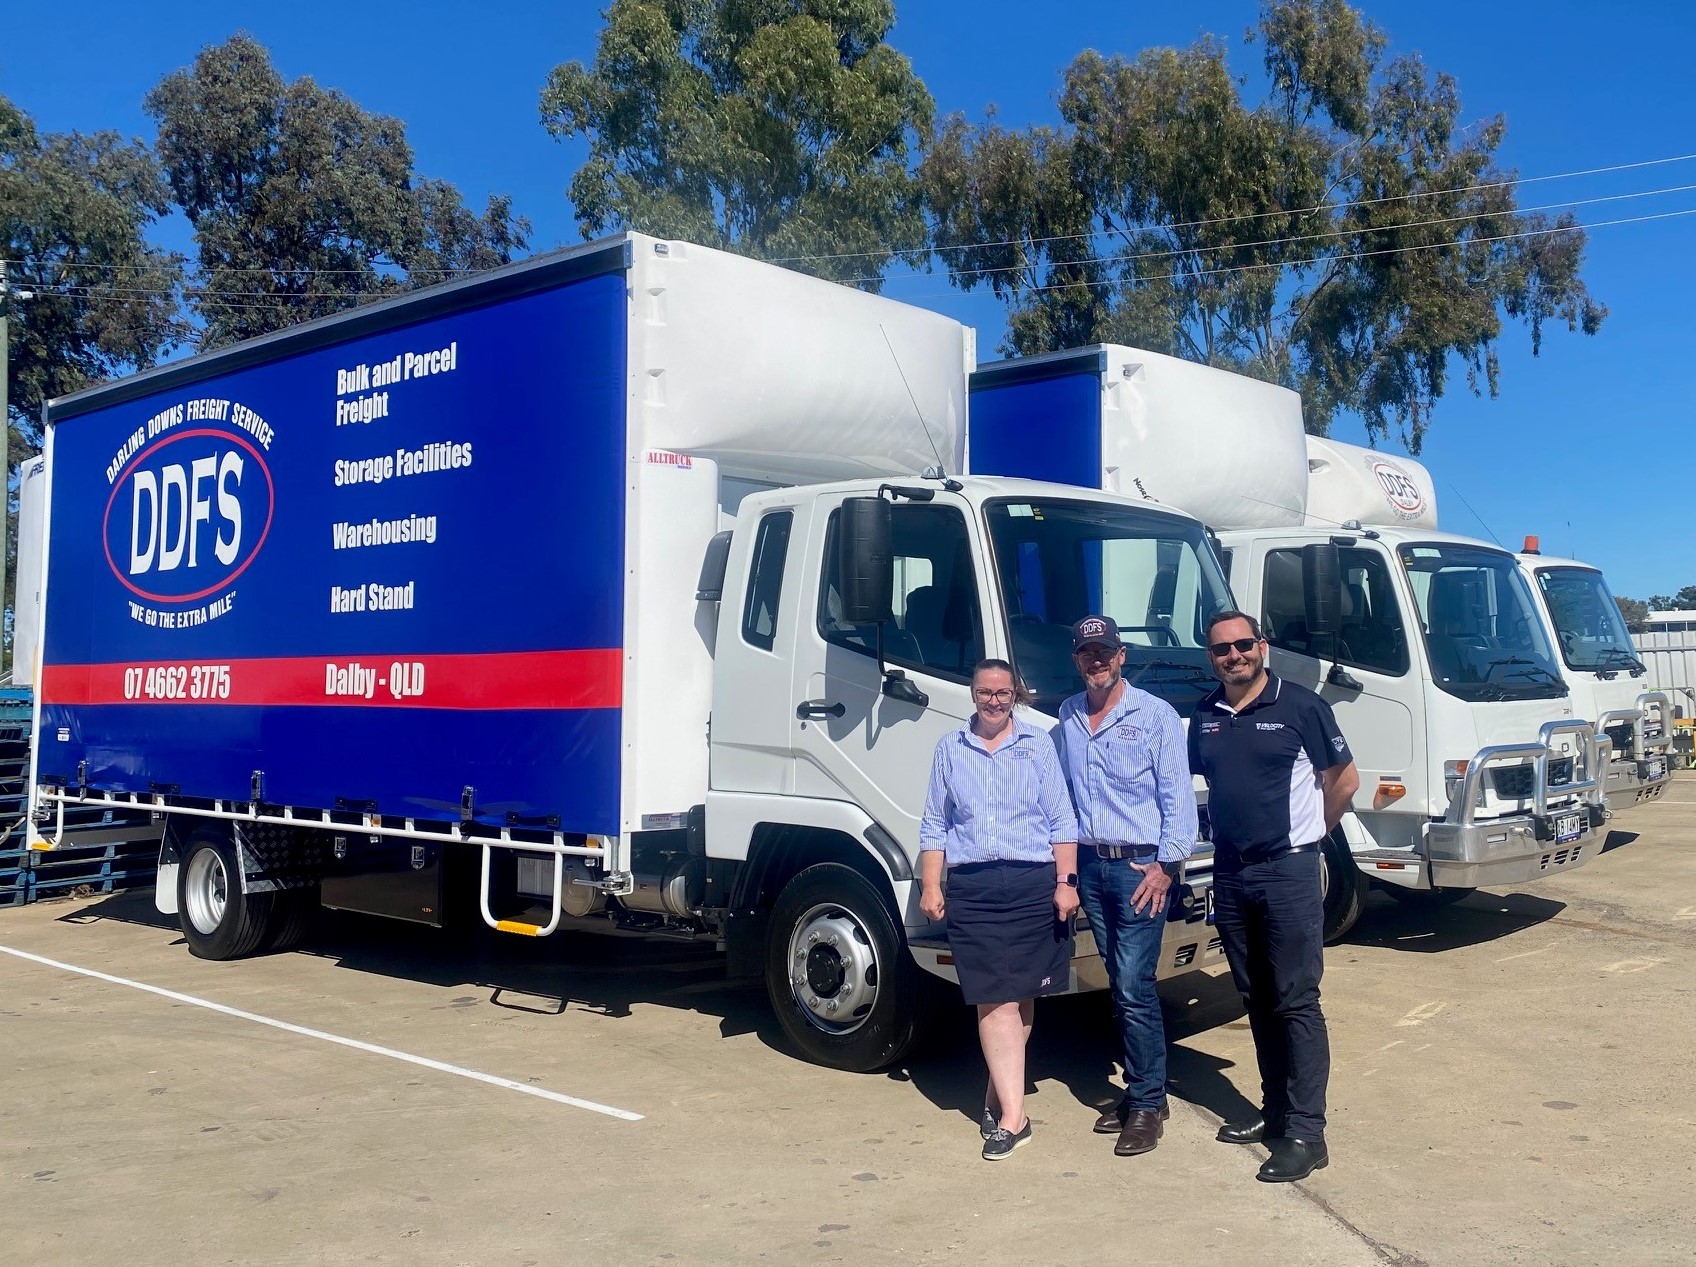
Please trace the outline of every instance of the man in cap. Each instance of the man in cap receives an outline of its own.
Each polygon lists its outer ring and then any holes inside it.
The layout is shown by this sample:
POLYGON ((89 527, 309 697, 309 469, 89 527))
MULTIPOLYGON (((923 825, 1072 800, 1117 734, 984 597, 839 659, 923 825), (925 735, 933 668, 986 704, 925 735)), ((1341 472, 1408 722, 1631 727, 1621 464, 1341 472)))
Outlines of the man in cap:
POLYGON ((1114 620, 1093 614, 1073 625, 1074 662, 1087 689, 1063 702, 1055 735, 1079 820, 1079 894, 1106 968, 1122 1037, 1125 1092, 1120 1104, 1107 1110, 1094 1125, 1098 1133, 1118 1135, 1114 1153, 1130 1157, 1156 1148, 1166 1119, 1166 1042, 1155 982, 1171 884, 1192 850, 1197 834, 1197 806, 1188 765, 1183 725, 1172 706, 1123 680, 1125 648, 1114 620))

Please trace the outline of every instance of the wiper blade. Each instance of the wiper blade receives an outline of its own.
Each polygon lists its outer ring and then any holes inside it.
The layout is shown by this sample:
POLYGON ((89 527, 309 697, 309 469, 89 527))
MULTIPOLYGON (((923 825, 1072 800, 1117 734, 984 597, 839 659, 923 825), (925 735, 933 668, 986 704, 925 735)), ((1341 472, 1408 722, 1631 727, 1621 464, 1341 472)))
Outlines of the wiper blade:
POLYGON ((1134 676, 1129 679, 1130 685, 1136 685, 1150 670, 1157 669, 1173 670, 1181 672, 1189 679, 1211 681, 1213 676, 1200 666, 1170 659, 1157 658, 1145 662, 1138 668, 1134 676))
POLYGON ((1558 675, 1537 662, 1521 657, 1508 657, 1492 661, 1486 668, 1485 682, 1494 682, 1496 670, 1516 666, 1504 676, 1522 676, 1529 677, 1539 674, 1553 684, 1562 685, 1562 680, 1558 675))
POLYGON ((1616 662, 1629 666, 1633 672, 1646 672, 1646 667, 1640 659, 1631 653, 1619 648, 1605 648, 1598 653, 1600 662, 1605 663, 1616 662))

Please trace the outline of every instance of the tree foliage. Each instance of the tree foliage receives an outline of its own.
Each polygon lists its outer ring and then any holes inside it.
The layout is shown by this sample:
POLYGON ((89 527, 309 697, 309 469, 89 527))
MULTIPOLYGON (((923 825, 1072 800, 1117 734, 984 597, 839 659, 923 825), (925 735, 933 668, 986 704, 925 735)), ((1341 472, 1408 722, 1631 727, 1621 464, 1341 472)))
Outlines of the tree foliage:
POLYGON ((149 366, 183 336, 176 291, 181 279, 182 257, 146 243, 147 228, 167 210, 167 191, 146 145, 111 132, 40 134, 27 114, 0 95, 0 256, 8 260, 9 285, 31 297, 9 303, 10 387, 8 402, 11 465, 40 448, 40 411, 45 401, 126 371, 149 366))
POLYGON ((1649 609, 1658 611, 1679 610, 1696 610, 1696 585, 1685 585, 1674 595, 1653 595, 1646 601, 1649 609))
POLYGON ((1622 596, 1616 596, 1615 600, 1628 631, 1635 633, 1643 631, 1646 627, 1650 608, 1644 601, 1622 596))
POLYGON ((201 345, 211 347, 263 333, 452 275, 504 264, 526 245, 529 227, 504 197, 491 197, 481 216, 468 208, 450 183, 417 178, 401 121, 364 110, 344 94, 305 77, 286 82, 263 47, 244 33, 201 51, 190 68, 171 73, 147 95, 145 106, 158 125, 158 153, 172 193, 194 228, 200 278, 188 297, 203 325, 201 345))
POLYGON ((1262 101, 1246 102, 1222 41, 1209 36, 1187 49, 1153 48, 1132 59, 1085 51, 1066 69, 1060 100, 1063 127, 1015 131, 950 117, 920 167, 936 246, 961 287, 987 286, 1010 305, 1007 353, 1026 354, 1099 341, 1122 342, 1235 370, 1300 390, 1309 429, 1324 434, 1337 412, 1356 412, 1376 439, 1395 431, 1415 454, 1457 361, 1473 391, 1498 389, 1498 340, 1507 319, 1527 326, 1535 353, 1549 321, 1594 334, 1606 314, 1579 277, 1586 237, 1571 218, 1518 210, 1509 173, 1495 162, 1507 126, 1500 116, 1463 127, 1458 85, 1412 56, 1385 60, 1386 36, 1343 0, 1268 0, 1249 42, 1259 42, 1267 87, 1262 101))
POLYGON ((555 67, 540 96, 543 122, 557 138, 588 137, 589 155, 568 190, 585 238, 628 227, 766 258, 790 260, 805 271, 874 288, 898 245, 922 243, 925 230, 908 156, 933 124, 934 104, 906 58, 883 42, 894 22, 894 0, 611 0, 592 67, 575 60, 555 67))

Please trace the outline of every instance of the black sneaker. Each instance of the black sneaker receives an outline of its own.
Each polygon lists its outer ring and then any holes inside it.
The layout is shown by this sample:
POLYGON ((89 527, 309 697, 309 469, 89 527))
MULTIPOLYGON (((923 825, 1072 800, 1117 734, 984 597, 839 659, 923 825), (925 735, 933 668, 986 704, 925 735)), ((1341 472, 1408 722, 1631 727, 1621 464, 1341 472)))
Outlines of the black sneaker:
POLYGON ((986 1160, 999 1160, 1008 1156, 1018 1147, 1029 1141, 1032 1136, 1031 1123, 1027 1116, 1026 1124, 1016 1134, 998 1126, 986 1137, 981 1156, 986 1160))
POLYGON ((991 1137, 999 1127, 998 1116, 986 1107, 982 1111, 980 1121, 980 1136, 986 1140, 991 1137))

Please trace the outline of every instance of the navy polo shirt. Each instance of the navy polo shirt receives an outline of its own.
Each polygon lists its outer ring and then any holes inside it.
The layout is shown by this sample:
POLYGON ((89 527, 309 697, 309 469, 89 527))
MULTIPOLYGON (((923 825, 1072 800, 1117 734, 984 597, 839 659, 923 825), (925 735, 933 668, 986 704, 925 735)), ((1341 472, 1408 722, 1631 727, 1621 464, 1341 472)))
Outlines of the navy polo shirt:
POLYGON ((1190 726, 1188 740, 1191 769, 1207 778, 1211 836, 1216 848, 1250 859, 1284 845, 1314 843, 1326 836, 1319 771, 1350 764, 1354 760, 1328 703, 1309 689, 1285 682, 1269 670, 1261 693, 1239 712, 1227 704, 1222 686, 1201 700, 1190 726))

